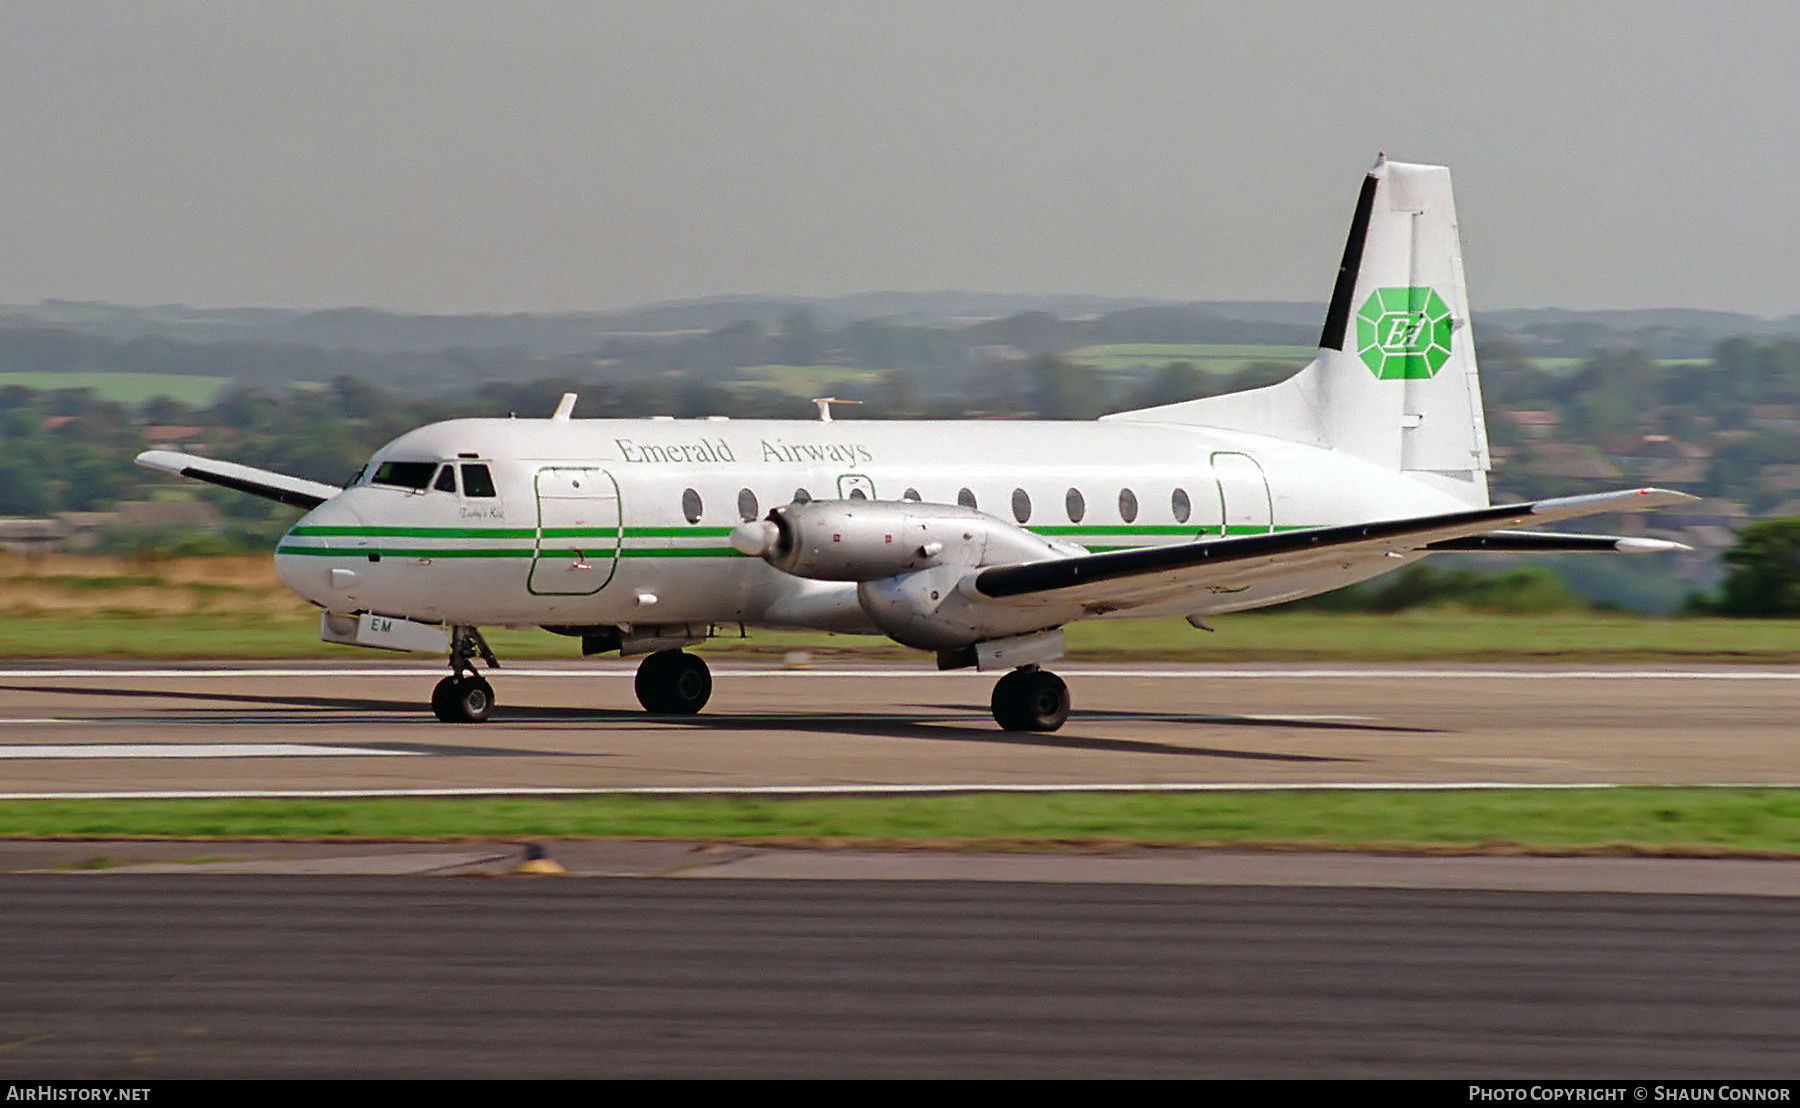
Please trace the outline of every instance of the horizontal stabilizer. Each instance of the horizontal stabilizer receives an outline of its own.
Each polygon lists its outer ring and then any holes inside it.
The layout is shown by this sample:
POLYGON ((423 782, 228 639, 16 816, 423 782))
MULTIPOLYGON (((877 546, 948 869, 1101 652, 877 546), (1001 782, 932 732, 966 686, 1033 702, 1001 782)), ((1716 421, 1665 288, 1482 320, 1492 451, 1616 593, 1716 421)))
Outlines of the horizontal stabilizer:
POLYGON ((1492 552, 1537 553, 1589 552, 1648 553, 1687 551, 1693 549, 1683 543, 1654 539, 1598 535, 1519 531, 1494 531, 1485 534, 1430 543, 1427 549, 1436 552, 1492 552))
MULTIPOLYGON (((1215 588, 1238 588, 1311 572, 1333 562, 1446 549, 1443 545, 1493 533, 1505 527, 1623 511, 1644 510, 1694 500, 1691 495, 1660 489, 1641 489, 1499 506, 1422 517, 1231 538, 1095 554, 991 568, 975 572, 970 583, 980 596, 1022 604, 1073 603, 1113 610, 1145 605, 1215 588)), ((1643 543, 1655 540, 1605 540, 1643 543)), ((1573 536, 1550 536, 1567 542, 1573 536)))
POLYGON ((140 453, 135 460, 139 465, 247 493, 303 509, 312 509, 342 492, 340 487, 235 463, 219 461, 179 452, 153 450, 140 453))

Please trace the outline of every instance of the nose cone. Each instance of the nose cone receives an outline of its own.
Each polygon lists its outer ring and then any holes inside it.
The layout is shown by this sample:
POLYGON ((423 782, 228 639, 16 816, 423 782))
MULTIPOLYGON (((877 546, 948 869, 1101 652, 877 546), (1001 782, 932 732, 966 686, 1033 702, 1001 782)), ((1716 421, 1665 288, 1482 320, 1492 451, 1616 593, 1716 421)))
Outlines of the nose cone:
POLYGON ((303 598, 328 609, 343 610, 352 598, 347 594, 361 579, 355 562, 367 560, 373 540, 363 516, 357 511, 358 490, 350 489, 318 506, 300 519, 278 543, 274 560, 277 575, 284 585, 303 598))

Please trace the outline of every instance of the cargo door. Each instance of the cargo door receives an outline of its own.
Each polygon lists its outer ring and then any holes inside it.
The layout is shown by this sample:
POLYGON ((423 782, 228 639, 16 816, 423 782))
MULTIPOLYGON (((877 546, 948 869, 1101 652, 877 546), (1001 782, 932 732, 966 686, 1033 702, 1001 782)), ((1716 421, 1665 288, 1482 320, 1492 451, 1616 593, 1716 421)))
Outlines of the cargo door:
POLYGON ((858 474, 845 474, 838 477, 837 482, 839 499, 848 500, 858 499, 863 500, 875 500, 875 490, 873 482, 866 476, 858 474))
POLYGON ((593 467, 544 467, 536 473, 537 526, 527 589, 534 595, 589 595, 597 592, 611 580, 616 570, 622 539, 620 500, 617 483, 606 470, 593 467))

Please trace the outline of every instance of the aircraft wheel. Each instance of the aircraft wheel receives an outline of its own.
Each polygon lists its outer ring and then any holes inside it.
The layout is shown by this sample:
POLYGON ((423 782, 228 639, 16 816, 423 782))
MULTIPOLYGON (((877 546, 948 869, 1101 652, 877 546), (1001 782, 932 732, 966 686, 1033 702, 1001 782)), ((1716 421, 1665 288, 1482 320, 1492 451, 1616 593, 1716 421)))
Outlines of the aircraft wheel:
POLYGON ((649 654, 640 665, 635 680, 635 691, 640 704, 648 711, 655 713, 688 715, 697 713, 704 707, 710 696, 712 685, 709 669, 701 658, 677 649, 649 654))
POLYGON ((1061 727, 1069 714, 1070 698, 1066 684, 1054 674, 1044 670, 1031 668, 1015 670, 1002 678, 995 686, 991 702, 992 713, 997 723, 1005 730, 1051 732, 1061 727))
POLYGON ((434 689, 431 699, 431 704, 435 717, 442 722, 459 723, 483 722, 490 716, 494 703, 494 692, 489 682, 477 675, 451 675, 441 680, 434 689))

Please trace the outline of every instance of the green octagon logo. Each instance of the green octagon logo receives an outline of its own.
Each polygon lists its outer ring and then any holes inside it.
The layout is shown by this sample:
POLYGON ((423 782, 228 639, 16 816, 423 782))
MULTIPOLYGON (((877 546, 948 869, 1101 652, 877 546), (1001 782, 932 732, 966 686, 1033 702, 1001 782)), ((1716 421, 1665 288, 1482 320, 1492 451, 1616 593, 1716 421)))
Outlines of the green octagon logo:
POLYGON ((1430 379, 1450 357, 1452 325, 1450 309, 1435 291, 1427 287, 1391 287, 1375 289, 1357 314, 1357 353, 1380 380, 1430 379))

